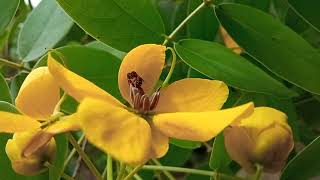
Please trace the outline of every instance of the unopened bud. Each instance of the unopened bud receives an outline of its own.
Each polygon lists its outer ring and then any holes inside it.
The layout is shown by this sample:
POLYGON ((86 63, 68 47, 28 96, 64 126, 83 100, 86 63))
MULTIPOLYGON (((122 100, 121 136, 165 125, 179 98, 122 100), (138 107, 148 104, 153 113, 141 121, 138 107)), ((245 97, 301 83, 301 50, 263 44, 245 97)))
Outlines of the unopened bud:
POLYGON ((254 172, 255 168, 255 164, 259 164, 263 166, 263 171, 273 173, 278 172, 283 168, 288 157, 294 145, 292 132, 290 126, 286 123, 287 116, 283 113, 275 109, 266 107, 259 107, 254 109, 254 113, 249 117, 241 120, 239 123, 225 129, 224 133, 225 139, 225 145, 230 157, 241 165, 247 172, 254 172))
POLYGON ((12 163, 12 167, 15 172, 19 174, 26 175, 34 175, 42 172, 46 170, 46 167, 44 166, 44 162, 52 162, 55 156, 56 146, 54 139, 52 139, 46 144, 38 149, 33 153, 25 156, 23 152, 26 146, 28 146, 34 138, 33 137, 36 133, 34 130, 29 132, 15 133, 12 139, 8 140, 6 147, 6 153, 12 163))

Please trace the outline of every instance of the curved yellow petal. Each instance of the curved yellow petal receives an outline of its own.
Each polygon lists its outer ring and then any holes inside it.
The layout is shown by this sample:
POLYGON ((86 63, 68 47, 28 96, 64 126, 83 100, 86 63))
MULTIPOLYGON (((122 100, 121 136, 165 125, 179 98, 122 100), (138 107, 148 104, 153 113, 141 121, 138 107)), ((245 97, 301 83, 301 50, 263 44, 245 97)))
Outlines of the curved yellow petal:
POLYGON ((80 125, 79 120, 75 113, 71 115, 60 118, 60 120, 50 125, 44 129, 37 131, 32 139, 31 143, 28 144, 24 150, 23 153, 27 156, 34 153, 35 152, 40 148, 47 144, 56 134, 72 131, 75 131, 80 130, 80 125))
POLYGON ((252 164, 250 158, 250 154, 252 154, 251 149, 255 148, 254 147, 254 141, 248 134, 244 128, 235 126, 231 126, 233 127, 228 127, 223 131, 224 135, 224 143, 227 151, 229 155, 233 160, 237 162, 245 169, 249 172, 254 172, 255 168, 254 164, 252 164))
POLYGON ((33 137, 36 132, 34 131, 26 131, 28 132, 15 133, 12 139, 9 139, 6 145, 6 153, 11 161, 12 167, 15 172, 19 174, 26 175, 34 175, 40 173, 45 170, 48 169, 44 166, 44 162, 48 161, 51 162, 55 157, 56 145, 54 140, 53 139, 48 143, 44 146, 40 148, 34 153, 27 156, 26 157, 23 153, 24 148, 29 144, 33 137))
POLYGON ((123 108, 112 105, 104 101, 92 99, 86 99, 79 105, 78 112, 78 117, 80 118, 81 126, 87 138, 91 143, 112 156, 116 159, 128 164, 135 165, 143 163, 150 157, 151 139, 151 130, 146 120, 123 108))
POLYGON ((81 102, 84 98, 89 97, 104 100, 115 105, 124 106, 118 100, 108 93, 91 82, 80 76, 65 68, 52 57, 50 53, 48 55, 48 67, 50 72, 57 82, 65 92, 74 98, 79 102, 81 102))
POLYGON ((175 82, 160 91, 160 98, 157 106, 155 112, 159 113, 174 112, 195 112, 212 111, 219 110, 225 102, 227 100, 229 91, 227 86, 224 82, 216 80, 211 80, 196 78, 187 78, 175 82))
POLYGON ((153 121, 156 127, 164 134, 170 137, 186 140, 197 141, 207 141, 214 137, 233 122, 237 120, 248 116, 252 113, 254 108, 253 103, 249 103, 233 108, 218 111, 200 112, 187 112, 167 113, 159 114, 154 116, 153 121))
POLYGON ((152 122, 151 121, 150 125, 152 133, 151 151, 151 157, 154 158, 160 158, 164 156, 167 152, 169 148, 169 138, 156 128, 152 122))
POLYGON ((0 132, 5 133, 12 133, 17 132, 26 131, 39 128, 41 124, 36 120, 27 116, 23 115, 0 111, 0 132))
POLYGON ((40 67, 35 69, 27 76, 20 89, 15 102, 18 109, 23 113, 29 116, 39 120, 45 120, 51 116, 54 110, 54 109, 60 98, 60 90, 58 85, 50 73, 47 67, 40 67))
POLYGON ((135 72, 143 79, 142 88, 145 93, 150 93, 153 89, 157 82, 161 74, 165 61, 165 53, 166 47, 161 45, 151 44, 145 44, 137 47, 131 50, 124 58, 120 67, 118 77, 118 82, 120 91, 123 97, 129 102, 130 102, 129 86, 127 77, 128 73, 135 72))

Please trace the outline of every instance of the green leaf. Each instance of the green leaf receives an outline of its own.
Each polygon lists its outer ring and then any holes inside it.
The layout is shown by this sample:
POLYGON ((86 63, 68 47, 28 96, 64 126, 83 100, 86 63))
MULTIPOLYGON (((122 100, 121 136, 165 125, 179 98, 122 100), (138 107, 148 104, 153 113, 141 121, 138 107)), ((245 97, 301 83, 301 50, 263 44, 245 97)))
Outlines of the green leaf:
POLYGON ((103 50, 115 56, 120 59, 123 59, 126 54, 126 53, 123 52, 113 48, 105 44, 98 41, 93 41, 85 45, 88 47, 102 50, 103 50))
POLYGON ((295 95, 292 91, 286 88, 286 87, 263 71, 242 57, 234 53, 229 49, 217 43, 199 40, 186 39, 188 40, 183 40, 176 44, 174 47, 181 59, 193 68, 197 70, 203 74, 211 78, 221 80, 225 82, 229 85, 246 91, 253 92, 257 92, 264 93, 287 98, 291 97, 295 95))
POLYGON ((54 161, 52 165, 53 167, 49 169, 49 180, 59 180, 63 172, 64 168, 64 163, 66 158, 68 154, 68 141, 66 137, 66 135, 62 134, 55 136, 56 146, 56 156, 54 161))
POLYGON ((13 77, 10 83, 10 91, 13 98, 14 99, 16 99, 16 95, 17 96, 21 86, 28 74, 27 72, 22 71, 20 72, 13 77))
POLYGON ((216 9, 217 16, 222 24, 236 42, 248 53, 274 73, 294 84, 308 91, 318 94, 320 94, 320 84, 315 77, 320 77, 320 53, 310 45, 301 37, 293 31, 271 16, 259 10, 247 6, 236 4, 224 4, 218 6, 216 9))
POLYGON ((5 79, 0 72, 0 101, 5 101, 11 103, 12 103, 12 101, 9 88, 5 79))
POLYGON ((216 169, 220 169, 225 167, 232 161, 229 156, 225 148, 224 141, 224 137, 223 133, 220 133, 219 135, 215 137, 213 145, 213 149, 212 149, 210 158, 209 163, 210 168, 215 170, 216 169))
POLYGON ((2 34, 13 18, 18 8, 19 4, 19 0, 0 0, 0 35, 2 34))
POLYGON ((308 179, 312 177, 320 175, 320 162, 315 159, 315 158, 319 156, 320 148, 320 137, 318 137, 307 146, 300 152, 288 163, 283 172, 281 176, 281 180, 303 180, 308 179))
MULTIPOLYGON (((188 37, 197 39, 201 39, 205 40, 212 41, 214 40, 219 27, 219 23, 213 11, 209 6, 205 6, 202 10, 192 17, 188 23, 187 22, 187 27, 188 37)), ((188 14, 189 14, 198 6, 204 1, 202 0, 189 0, 188 3, 188 14)))
POLYGON ((161 18, 159 14, 156 10, 151 1, 147 0, 137 0, 133 1, 129 0, 79 0, 75 1, 71 0, 57 0, 61 7, 89 34, 100 41, 122 51, 127 52, 138 45, 148 43, 159 43, 165 38, 163 37, 164 31, 164 26, 161 18))
POLYGON ((170 144, 169 150, 168 151, 166 155, 159 160, 160 161, 162 165, 175 166, 182 166, 188 159, 191 156, 192 150, 190 149, 181 148, 177 146, 170 144))
MULTIPOLYGON (((120 66, 121 60, 118 58, 105 51, 87 47, 83 46, 67 46, 55 49, 63 54, 63 60, 67 68, 79 75, 83 77, 92 82, 112 95, 118 99, 122 100, 122 97, 118 89, 118 71, 120 66)), ((71 100, 69 97, 62 106, 62 109, 68 112, 74 112, 77 104, 76 102, 71 100)), ((41 66, 46 66, 47 56, 43 56, 35 66, 35 68, 41 66)), ((54 56, 58 59, 62 59, 59 56, 54 56)))
POLYGON ((201 146, 201 142, 193 141, 183 140, 171 138, 170 141, 170 143, 182 148, 189 149, 195 149, 200 147, 201 146))
POLYGON ((62 39, 72 26, 73 22, 71 20, 63 11, 54 0, 45 0, 40 3, 30 14, 26 20, 19 35, 18 42, 18 51, 21 58, 25 61, 30 61, 40 57, 55 45, 58 41, 62 39))
MULTIPOLYGON (((23 176, 16 173, 14 171, 11 166, 11 163, 6 154, 5 149, 6 144, 9 138, 10 140, 12 136, 13 135, 8 134, 0 133, 0 165, 1 169, 0 174, 1 179, 6 180, 47 180, 48 178, 48 173, 46 172, 43 173, 38 175, 32 176, 23 176)), ((15 113, 19 113, 17 109, 12 105, 6 102, 2 101, 0 101, 0 111, 3 111, 15 113)))
POLYGON ((305 21, 309 24, 316 30, 319 32, 320 32, 320 23, 319 19, 320 19, 319 9, 320 5, 320 1, 318 0, 303 0, 305 1, 297 0, 288 0, 289 3, 296 13, 305 21))

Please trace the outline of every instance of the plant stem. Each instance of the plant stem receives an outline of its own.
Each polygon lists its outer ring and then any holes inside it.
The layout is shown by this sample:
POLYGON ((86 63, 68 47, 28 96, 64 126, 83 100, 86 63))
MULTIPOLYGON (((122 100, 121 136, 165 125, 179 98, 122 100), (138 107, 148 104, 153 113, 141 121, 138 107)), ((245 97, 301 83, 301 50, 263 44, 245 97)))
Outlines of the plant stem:
POLYGON ((26 67, 21 64, 20 64, 13 62, 10 61, 2 58, 0 58, 0 64, 2 64, 16 69, 21 70, 21 69, 25 70, 30 71, 30 69, 26 67))
MULTIPOLYGON (((216 172, 209 171, 203 170, 192 169, 186 168, 177 167, 167 166, 162 166, 148 165, 144 165, 142 168, 142 169, 147 170, 163 170, 175 172, 180 172, 185 173, 196 174, 201 175, 214 177, 212 176, 216 175, 216 172)), ((219 176, 221 180, 243 180, 242 178, 236 177, 231 176, 219 173, 219 176)))
POLYGON ((261 178, 263 167, 262 165, 258 164, 256 164, 256 172, 254 176, 253 180, 260 180, 261 178))
POLYGON ((72 135, 71 133, 67 133, 67 137, 69 141, 73 146, 81 157, 86 165, 96 178, 98 180, 102 180, 102 178, 99 172, 91 161, 89 157, 87 155, 82 149, 79 145, 76 140, 72 135))
POLYGON ((163 45, 165 45, 170 41, 172 40, 175 35, 179 32, 190 19, 196 14, 208 3, 205 2, 203 2, 194 10, 179 24, 172 32, 165 40, 163 43, 163 45))
MULTIPOLYGON (((72 176, 74 178, 76 177, 79 171, 81 164, 82 160, 81 156, 79 156, 75 164, 72 176)), ((85 148, 87 143, 87 139, 84 139, 84 140, 81 147, 84 152, 85 150, 85 148)))
MULTIPOLYGON (((74 148, 73 148, 66 159, 64 163, 64 170, 72 158, 75 154, 76 153, 76 149, 74 148)), ((80 145, 84 139, 85 137, 85 136, 83 133, 82 135, 79 139, 77 143, 80 145)))
MULTIPOLYGON (((73 180, 75 179, 70 176, 64 173, 62 173, 61 177, 67 180, 73 180)), ((48 162, 45 162, 44 165, 45 166, 48 168, 53 168, 53 165, 48 162)))
POLYGON ((167 50, 168 48, 171 52, 172 56, 172 60, 169 72, 167 76, 162 85, 162 87, 163 87, 167 86, 170 80, 172 75, 175 68, 176 60, 176 56, 175 52, 171 47, 167 47, 167 50))
POLYGON ((105 180, 113 180, 113 166, 112 157, 109 155, 107 155, 107 164, 104 171, 102 175, 102 178, 105 180))
POLYGON ((142 164, 140 165, 139 165, 132 170, 123 180, 130 180, 143 166, 143 164, 142 164))
POLYGON ((124 175, 126 167, 126 165, 125 164, 121 162, 120 164, 120 168, 118 169, 120 169, 117 176, 116 180, 121 180, 123 175, 124 175))
MULTIPOLYGON (((162 171, 165 176, 168 176, 166 177, 170 180, 175 180, 174 176, 169 172, 164 170, 162 171)), ((158 160, 154 159, 152 159, 152 161, 155 165, 159 166, 163 166, 162 165, 158 160)))

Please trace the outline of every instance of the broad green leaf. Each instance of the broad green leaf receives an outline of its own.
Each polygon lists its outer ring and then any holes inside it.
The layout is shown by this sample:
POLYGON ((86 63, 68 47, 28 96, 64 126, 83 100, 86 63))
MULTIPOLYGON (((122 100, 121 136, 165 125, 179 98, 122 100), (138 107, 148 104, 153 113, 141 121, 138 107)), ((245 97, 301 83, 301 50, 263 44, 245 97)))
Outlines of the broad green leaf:
POLYGON ((232 161, 229 156, 225 148, 224 141, 224 137, 223 133, 220 133, 214 140, 213 147, 210 158, 209 163, 210 168, 215 170, 216 169, 220 169, 225 167, 232 161))
POLYGON ((56 0, 60 5, 73 19, 79 25, 89 34, 100 41, 122 51, 127 52, 138 45, 148 43, 161 43, 164 38, 163 36, 164 32, 164 26, 161 18, 159 14, 156 10, 151 1, 147 0, 134 0, 136 1, 128 0, 80 0, 76 1, 70 0, 56 0))
POLYGON ((182 148, 189 149, 195 149, 200 147, 201 146, 201 142, 193 141, 183 140, 171 138, 170 141, 170 143, 182 148))
POLYGON ((319 12, 320 2, 319 0, 288 0, 288 1, 291 6, 300 17, 309 24, 315 29, 319 32, 320 32, 320 16, 319 12))
POLYGON ((126 54, 126 53, 123 52, 113 48, 105 44, 98 41, 95 41, 91 42, 85 45, 88 47, 102 50, 103 50, 113 55, 122 60, 126 54))
POLYGON ((300 152, 290 161, 289 162, 285 168, 281 176, 281 180, 303 180, 320 175, 320 162, 316 160, 319 155, 320 149, 320 137, 318 137, 307 146, 300 152))
POLYGON ((274 73, 294 84, 308 91, 318 94, 320 94, 320 84, 316 78, 320 76, 320 53, 310 45, 301 37, 273 17, 259 10, 247 6, 236 4, 223 4, 216 7, 216 12, 219 19, 222 24, 236 42, 248 53, 274 73))
POLYGON ((11 103, 12 101, 9 88, 5 79, 0 72, 0 101, 3 101, 11 103))
POLYGON ((242 57, 237 55, 227 48, 217 43, 199 40, 186 39, 188 40, 183 40, 176 44, 174 47, 181 59, 193 68, 205 75, 211 78, 221 80, 229 85, 246 91, 253 92, 257 92, 269 94, 281 97, 287 98, 291 97, 295 95, 292 91, 286 88, 286 87, 263 71, 242 57))
MULTIPOLYGON (((166 34, 170 34, 186 17, 188 12, 187 13, 188 5, 188 0, 179 1, 175 0, 154 0, 158 10, 161 16, 164 23, 165 29, 166 34)), ((181 37, 185 37, 187 33, 185 27, 178 32, 177 33, 175 37, 177 39, 181 37)))
MULTIPOLYGON (((217 31, 219 27, 219 23, 213 11, 209 6, 205 6, 203 9, 193 16, 187 24, 187 34, 189 38, 201 39, 205 40, 212 41, 215 39, 217 31)), ((203 2, 203 0, 189 0, 188 3, 188 14, 189 14, 203 2)))
POLYGON ((19 4, 19 0, 0 0, 0 35, 2 34, 13 18, 18 8, 19 4))
MULTIPOLYGON (((47 180, 48 178, 48 173, 46 172, 43 173, 38 175, 32 176, 23 176, 16 173, 14 171, 11 166, 11 163, 6 154, 5 149, 6 144, 8 140, 9 139, 13 136, 9 134, 0 133, 0 168, 1 166, 0 175, 0 179, 7 180, 47 180)), ((19 113, 17 109, 12 105, 6 102, 2 101, 0 101, 0 111, 3 111, 15 113, 19 113)))
POLYGON ((191 156, 192 150, 190 149, 181 148, 177 146, 170 144, 169 150, 168 151, 166 155, 160 159, 158 160, 160 161, 162 165, 175 166, 182 166, 188 159, 191 156))
POLYGON ((18 42, 18 51, 21 58, 25 61, 30 61, 40 57, 50 49, 63 38, 68 31, 72 27, 73 23, 69 17, 63 11, 54 0, 44 0, 32 11, 26 20, 19 35, 18 42))
POLYGON ((67 159, 68 151, 68 141, 65 134, 60 134, 55 137, 57 151, 56 149, 56 156, 51 168, 49 170, 49 180, 60 180, 60 178, 63 172, 64 168, 64 164, 66 157, 67 159))
MULTIPOLYGON (((81 76, 87 79, 106 91, 115 97, 121 100, 121 96, 118 87, 118 71, 120 66, 121 60, 118 58, 105 51, 87 47, 83 46, 68 46, 55 49, 63 54, 63 60, 67 68, 81 76)), ((74 112, 77 103, 68 98, 63 105, 62 109, 68 112, 74 112)), ((35 68, 41 66, 46 66, 47 56, 43 56, 39 61, 35 68)), ((61 59, 61 57, 55 56, 57 59, 61 59)))

